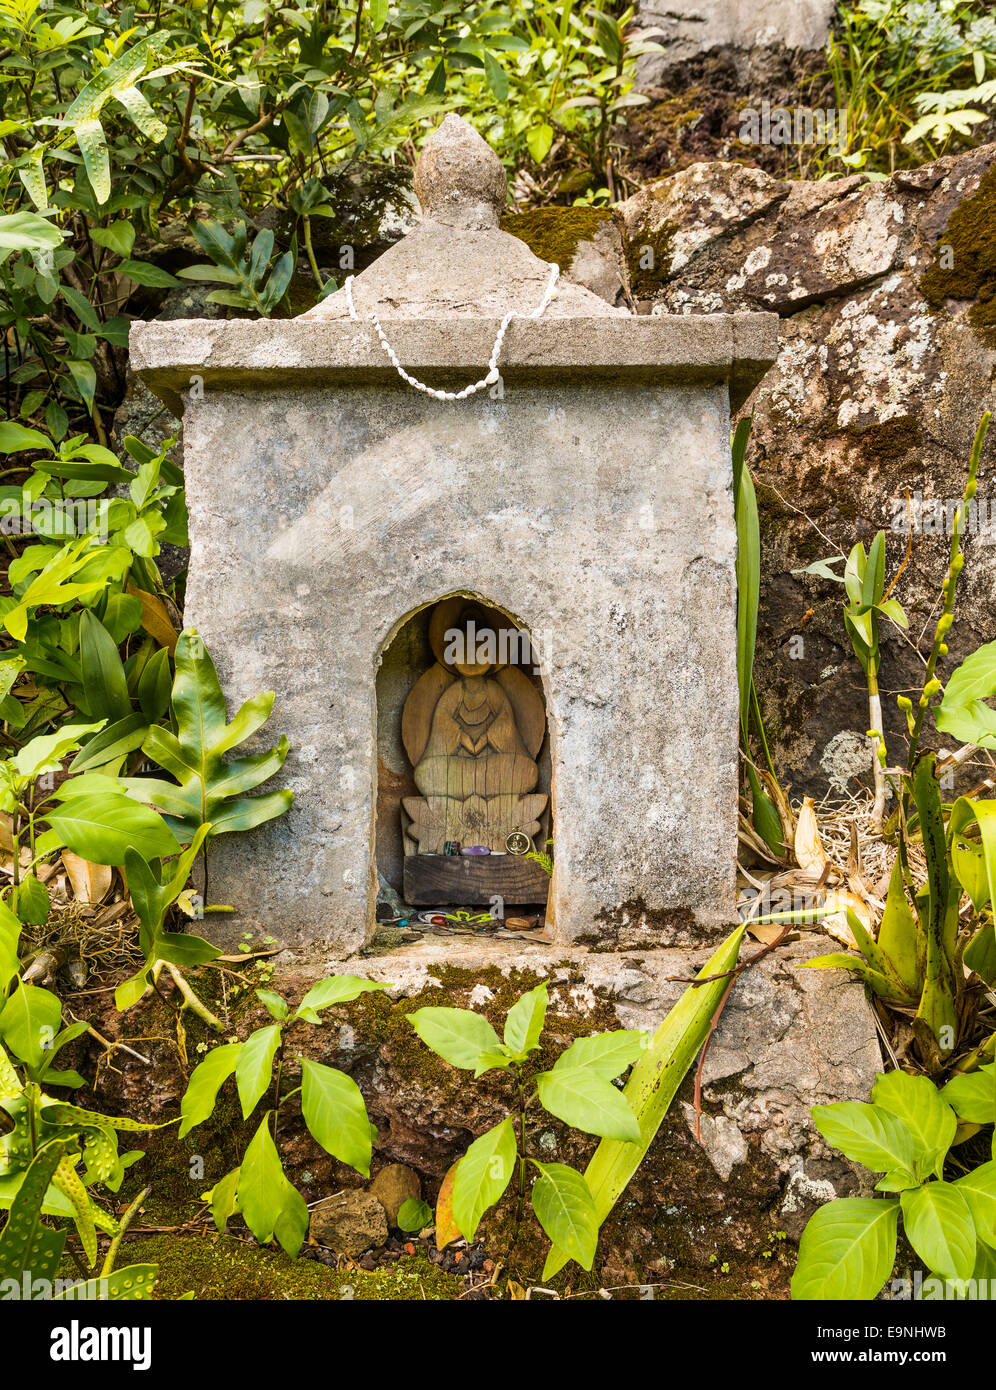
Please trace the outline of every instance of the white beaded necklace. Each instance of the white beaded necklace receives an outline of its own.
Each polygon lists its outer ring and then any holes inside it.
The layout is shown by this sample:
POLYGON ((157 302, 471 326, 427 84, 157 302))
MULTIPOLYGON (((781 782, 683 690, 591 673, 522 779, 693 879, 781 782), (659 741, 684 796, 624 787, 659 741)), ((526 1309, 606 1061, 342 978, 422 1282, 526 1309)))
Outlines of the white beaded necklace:
MULTIPOLYGON (((404 369, 389 342, 376 315, 371 312, 368 317, 375 328, 382 348, 403 380, 412 387, 438 400, 452 401, 464 399, 489 386, 493 385, 499 380, 498 361, 507 329, 513 318, 539 319, 556 295, 556 286, 559 276, 559 267, 554 264, 551 268, 549 283, 542 300, 536 309, 527 313, 512 310, 505 315, 501 322, 488 363, 488 371, 485 377, 457 392, 444 391, 429 386, 411 375, 404 369)), ((350 275, 344 283, 350 317, 355 323, 360 321, 354 305, 352 290, 354 276, 350 275)))

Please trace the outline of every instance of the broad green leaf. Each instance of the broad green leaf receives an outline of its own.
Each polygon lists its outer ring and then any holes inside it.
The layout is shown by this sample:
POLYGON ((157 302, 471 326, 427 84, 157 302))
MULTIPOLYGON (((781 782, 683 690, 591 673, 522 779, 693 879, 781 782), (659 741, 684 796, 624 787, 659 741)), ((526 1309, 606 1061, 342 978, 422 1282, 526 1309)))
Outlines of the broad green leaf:
POLYGON ((816 1128, 831 1145, 840 1150, 849 1158, 877 1172, 890 1173, 897 1171, 912 1176, 915 1155, 913 1137, 902 1121, 888 1109, 859 1102, 846 1102, 812 1107, 812 1116, 816 1128))
POLYGON ((238 1207, 248 1227, 262 1244, 276 1238, 291 1257, 297 1253, 308 1227, 308 1211, 305 1201, 284 1175, 279 1156, 269 1130, 269 1114, 265 1114, 247 1149, 241 1165, 238 1186, 238 1207))
POLYGON ((235 1070, 243 1044, 235 1043, 222 1045, 211 1050, 197 1066, 191 1075, 181 1103, 181 1123, 177 1137, 183 1139, 189 1131, 208 1118, 214 1110, 218 1091, 223 1083, 235 1070))
POLYGON ((53 734, 36 737, 19 749, 13 761, 17 771, 24 777, 33 780, 46 773, 60 771, 63 759, 79 747, 80 740, 103 727, 103 720, 93 723, 66 723, 53 734))
POLYGON ((465 1009, 444 1007, 426 1007, 406 1016, 418 1035, 427 1046, 451 1065, 470 1070, 474 1069, 482 1052, 500 1054, 500 1042, 491 1024, 479 1014, 465 1009))
POLYGON ((388 987, 385 983, 350 975, 329 977, 317 983, 307 992, 297 1009, 296 1015, 316 1024, 322 1022, 317 1011, 334 1005, 353 1001, 365 992, 382 991, 388 987))
POLYGON ((554 1066, 553 1071, 584 1069, 603 1080, 611 1081, 639 1059, 648 1046, 649 1040, 648 1034, 639 1030, 614 1030, 605 1033, 579 1038, 561 1054, 554 1066))
POLYGON ((116 643, 96 616, 87 609, 80 615, 80 659, 86 704, 92 716, 114 723, 131 716, 132 710, 125 673, 116 643))
POLYGON ((831 1201, 818 1209, 808 1223, 802 1235, 797 1266, 791 1281, 792 1299, 799 1301, 867 1301, 876 1297, 891 1273, 896 1254, 899 1201, 884 1199, 843 1198, 831 1201))
POLYGON ((59 228, 45 218, 31 212, 23 211, 10 214, 0 215, 0 250, 29 251, 42 251, 61 246, 63 242, 63 235, 59 228))
POLYGON ((510 1052, 523 1059, 538 1046, 549 1001, 548 989, 545 983, 522 995, 508 1011, 504 1031, 504 1041, 510 1052))
POLYGON ((991 1248, 996 1249, 996 1160, 984 1164, 958 1179, 954 1185, 967 1201, 974 1221, 978 1239, 991 1248))
POLYGON ((300 1057, 302 1068, 302 1113, 310 1133, 326 1152, 355 1169, 365 1176, 369 1176, 372 1151, 370 1122, 362 1094, 353 1079, 339 1070, 300 1057))
POLYGON ((289 1015, 289 1008, 285 1000, 276 992, 263 989, 256 989, 255 993, 257 997, 264 1005, 272 1018, 279 1022, 285 1021, 289 1015))
MULTIPOLYGON (((4 901, 0 900, 0 998, 5 997, 7 988, 10 982, 19 972, 20 967, 18 949, 22 923, 4 901)), ((0 1099, 4 1096, 2 1076, 0 1076, 0 1099)), ((0 1073, 2 1073, 3 1061, 0 1057, 0 1073)))
POLYGON ((61 1159, 52 1178, 52 1184, 65 1195, 73 1207, 74 1219, 83 1249, 91 1268, 95 1265, 97 1253, 96 1231, 90 1202, 86 1189, 76 1171, 75 1164, 79 1154, 69 1154, 61 1159))
POLYGON ((97 794, 73 797, 45 814, 49 825, 61 842, 75 853, 94 863, 120 866, 124 864, 127 850, 133 847, 146 861, 178 854, 181 846, 158 813, 126 796, 105 796, 97 794))
POLYGON ((917 960, 917 923, 905 892, 901 859, 898 853, 893 862, 885 907, 877 938, 877 945, 913 998, 918 998, 921 983, 917 960))
POLYGON ((29 925, 42 925, 47 921, 51 910, 51 903, 48 889, 41 883, 32 872, 24 876, 19 886, 12 890, 10 901, 21 921, 29 925))
POLYGON ((248 1118, 270 1084, 273 1060, 281 1041, 282 1031, 280 1024, 273 1023, 255 1031, 241 1046, 235 1069, 236 1080, 244 1119, 248 1118))
POLYGON ((10 1204, 10 1215, 0 1235, 0 1280, 14 1279, 18 1287, 26 1270, 35 1279, 43 1278, 54 1279, 65 1242, 65 1232, 53 1230, 45 1225, 42 1219, 45 1198, 56 1169, 66 1155, 76 1149, 75 1138, 52 1140, 41 1147, 34 1157, 10 1204))
POLYGON ((41 1069, 52 1056, 52 1044, 61 1026, 62 1006, 57 996, 45 989, 35 985, 19 983, 0 1013, 0 1037, 10 1050, 33 1071, 41 1069))
POLYGON ((598 1238, 599 1224, 593 1197, 583 1176, 568 1165, 546 1164, 533 1161, 540 1174, 532 1188, 532 1205, 541 1225, 553 1245, 589 1271, 592 1267, 598 1238))
POLYGON ((545 1109, 571 1126, 606 1138, 639 1144, 641 1140, 640 1125, 623 1092, 585 1067, 558 1067, 535 1078, 540 1101, 545 1109))
POLYGON ((996 903, 996 801, 974 801, 962 796, 954 805, 949 822, 952 866, 961 885, 969 895, 977 911, 981 911, 991 903, 996 903), (977 828, 980 840, 969 839, 967 833, 974 823, 977 828))
POLYGON ((517 1150, 513 1120, 509 1117, 472 1143, 457 1165, 453 1181, 452 1204, 453 1219, 460 1233, 470 1242, 474 1240, 481 1218, 503 1195, 512 1177, 516 1163, 517 1150))
POLYGON ((110 250, 120 257, 125 258, 130 255, 135 239, 135 230, 131 223, 125 220, 121 220, 110 223, 107 227, 90 229, 90 238, 98 245, 110 250))
POLYGON ((945 1277, 961 1279, 970 1277, 975 1264, 977 1239, 973 1215, 965 1193, 952 1183, 940 1180, 929 1182, 914 1191, 902 1193, 901 1199, 905 1233, 911 1245, 932 1272, 945 1277))
POLYGON ((983 1125, 996 1123, 996 1064, 983 1065, 978 1071, 953 1076, 941 1091, 941 1098, 952 1107, 959 1119, 972 1123, 983 1125))
POLYGON ((265 755, 243 760, 234 769, 222 756, 257 730, 268 718, 273 702, 272 691, 253 698, 243 705, 230 724, 226 724, 226 706, 215 667, 195 630, 185 628, 176 645, 172 706, 177 732, 152 726, 142 750, 176 779, 176 785, 153 779, 132 779, 127 786, 133 794, 156 805, 178 821, 180 833, 188 840, 200 825, 210 824, 210 836, 250 828, 283 813, 294 798, 289 790, 251 798, 230 798, 228 789, 237 775, 240 790, 252 789, 283 764, 288 744, 282 739, 275 758, 265 755))
POLYGON ((77 1284, 53 1294, 53 1301, 61 1300, 140 1301, 147 1301, 152 1299, 158 1279, 159 1266, 154 1264, 135 1264, 77 1284))
POLYGON ((921 1175, 933 1174, 940 1176, 945 1155, 953 1140, 957 1126, 954 1111, 944 1101, 934 1084, 925 1076, 912 1076, 899 1070, 877 1076, 872 1095, 874 1104, 890 1112, 901 1120, 912 1136, 914 1144, 914 1157, 921 1175))
POLYGON ((238 1187, 240 1179, 240 1169, 236 1168, 219 1181, 209 1193, 204 1195, 210 1202, 213 1220, 219 1233, 224 1233, 227 1228, 228 1221, 238 1208, 238 1187))
POLYGON ((980 646, 956 668, 947 681, 941 702, 936 712, 936 723, 938 730, 949 734, 963 742, 976 744, 991 749, 996 748, 996 713, 984 702, 996 692, 996 640, 980 646))

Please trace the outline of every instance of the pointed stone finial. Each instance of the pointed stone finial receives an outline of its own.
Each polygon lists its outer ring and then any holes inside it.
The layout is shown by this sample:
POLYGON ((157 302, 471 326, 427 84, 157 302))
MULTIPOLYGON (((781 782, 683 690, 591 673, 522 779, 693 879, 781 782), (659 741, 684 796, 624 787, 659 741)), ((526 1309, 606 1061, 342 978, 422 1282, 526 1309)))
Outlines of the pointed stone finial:
POLYGON ((461 117, 450 113, 425 143, 415 168, 414 185, 424 217, 456 227, 478 229, 498 227, 499 217, 506 207, 507 183, 504 167, 487 142, 461 117))

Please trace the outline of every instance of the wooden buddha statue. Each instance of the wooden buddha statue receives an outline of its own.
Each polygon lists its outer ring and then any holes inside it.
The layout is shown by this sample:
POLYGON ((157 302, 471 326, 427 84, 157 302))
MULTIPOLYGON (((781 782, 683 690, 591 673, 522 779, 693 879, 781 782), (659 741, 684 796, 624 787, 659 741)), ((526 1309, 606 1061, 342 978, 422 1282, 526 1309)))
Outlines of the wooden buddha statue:
POLYGON ((504 853, 507 836, 517 828, 532 838, 539 832, 539 818, 547 806, 547 795, 534 792, 540 774, 535 760, 545 736, 545 711, 538 690, 514 661, 517 642, 525 637, 501 614, 464 597, 455 596, 436 605, 429 622, 429 641, 437 662, 418 680, 406 700, 402 720, 402 738, 421 797, 405 797, 402 804, 412 822, 406 831, 406 853, 443 854, 447 840, 504 853))

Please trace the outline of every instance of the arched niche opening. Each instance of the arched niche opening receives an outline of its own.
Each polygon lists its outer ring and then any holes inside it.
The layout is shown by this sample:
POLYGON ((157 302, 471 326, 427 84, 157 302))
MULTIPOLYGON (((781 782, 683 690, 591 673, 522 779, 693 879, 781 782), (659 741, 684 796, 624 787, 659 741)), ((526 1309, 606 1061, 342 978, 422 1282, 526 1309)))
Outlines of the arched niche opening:
POLYGON ((512 615, 480 596, 462 592, 448 594, 403 618, 383 649, 376 676, 377 738, 377 789, 374 842, 381 917, 388 916, 389 887, 412 914, 431 908, 494 911, 496 916, 544 915, 551 881, 541 866, 522 850, 546 850, 553 835, 552 760, 546 696, 538 659, 527 629, 512 615))

